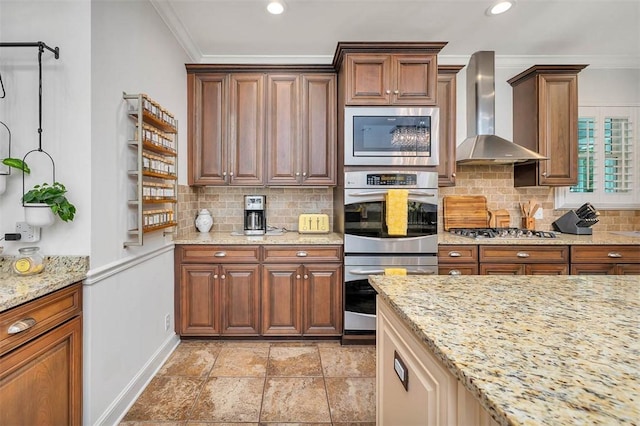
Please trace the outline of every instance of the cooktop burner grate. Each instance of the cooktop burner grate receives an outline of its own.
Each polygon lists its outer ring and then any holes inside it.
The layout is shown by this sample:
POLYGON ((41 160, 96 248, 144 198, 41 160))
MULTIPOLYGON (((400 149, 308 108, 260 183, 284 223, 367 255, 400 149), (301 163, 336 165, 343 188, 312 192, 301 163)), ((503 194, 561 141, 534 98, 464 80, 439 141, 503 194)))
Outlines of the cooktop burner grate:
POLYGON ((555 232, 531 230, 516 228, 453 228, 448 231, 453 234, 471 238, 556 238, 555 232))

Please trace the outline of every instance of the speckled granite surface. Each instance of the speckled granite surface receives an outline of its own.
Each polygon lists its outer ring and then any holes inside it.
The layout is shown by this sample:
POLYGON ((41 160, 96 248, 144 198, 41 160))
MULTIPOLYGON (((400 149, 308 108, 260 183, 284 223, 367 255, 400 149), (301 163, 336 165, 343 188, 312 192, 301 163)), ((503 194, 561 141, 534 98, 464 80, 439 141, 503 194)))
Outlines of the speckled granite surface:
POLYGON ((638 277, 627 276, 478 276, 396 277, 370 276, 369 280, 381 296, 412 329, 418 339, 448 367, 500 423, 518 425, 630 424, 637 425, 640 419, 640 285, 638 277))
POLYGON ((280 235, 248 236, 241 235, 239 236, 231 235, 230 233, 216 232, 204 233, 192 232, 187 234, 178 236, 174 241, 175 244, 228 244, 232 245, 245 244, 262 244, 266 245, 273 244, 307 244, 330 245, 343 245, 343 239, 341 235, 336 233, 322 234, 299 234, 296 232, 286 232, 280 235))
POLYGON ((14 258, 10 256, 0 256, 0 312, 37 298, 84 279, 89 267, 89 256, 51 256, 45 257, 45 271, 39 274, 28 276, 19 276, 13 273, 11 266, 14 258))
POLYGON ((466 244, 495 245, 585 245, 616 245, 620 244, 625 245, 629 244, 634 245, 640 245, 640 237, 635 237, 622 235, 611 232, 602 232, 594 231, 593 235, 579 235, 556 233, 557 238, 472 238, 460 236, 444 231, 438 237, 439 244, 457 244, 462 245, 466 244))

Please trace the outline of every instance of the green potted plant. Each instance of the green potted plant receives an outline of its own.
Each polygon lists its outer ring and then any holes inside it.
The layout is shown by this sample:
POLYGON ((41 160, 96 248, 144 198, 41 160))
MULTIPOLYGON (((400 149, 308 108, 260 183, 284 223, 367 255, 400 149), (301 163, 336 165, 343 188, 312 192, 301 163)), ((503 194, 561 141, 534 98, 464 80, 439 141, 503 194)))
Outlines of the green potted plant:
POLYGON ((16 158, 7 157, 1 160, 1 163, 10 168, 8 172, 0 172, 0 194, 4 193, 6 189, 6 180, 8 175, 10 174, 11 168, 15 168, 22 171, 27 174, 29 174, 30 170, 27 164, 23 160, 16 158))
POLYGON ((73 220, 76 212, 75 206, 69 202, 65 195, 67 191, 64 185, 55 181, 52 185, 45 183, 35 186, 23 195, 23 204, 25 208, 25 220, 29 225, 42 227, 51 225, 54 221, 56 215, 65 222, 73 220))

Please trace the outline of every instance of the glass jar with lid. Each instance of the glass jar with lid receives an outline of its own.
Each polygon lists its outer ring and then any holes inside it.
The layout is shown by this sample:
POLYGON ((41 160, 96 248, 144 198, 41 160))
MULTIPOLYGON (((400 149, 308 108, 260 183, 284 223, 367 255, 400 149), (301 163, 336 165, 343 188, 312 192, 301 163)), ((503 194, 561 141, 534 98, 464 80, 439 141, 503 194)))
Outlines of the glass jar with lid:
POLYGON ((44 270, 44 257, 41 253, 39 247, 24 247, 19 249, 19 254, 13 263, 13 269, 16 274, 24 276, 28 275, 32 275, 40 273, 44 270))

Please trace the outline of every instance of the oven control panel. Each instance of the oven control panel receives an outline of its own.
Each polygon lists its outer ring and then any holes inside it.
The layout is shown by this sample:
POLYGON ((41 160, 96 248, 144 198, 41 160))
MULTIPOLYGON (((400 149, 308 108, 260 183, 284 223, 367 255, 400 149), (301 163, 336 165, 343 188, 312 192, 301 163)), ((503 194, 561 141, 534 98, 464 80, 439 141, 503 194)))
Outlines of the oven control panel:
POLYGON ((417 174, 367 174, 366 180, 367 186, 413 186, 417 185, 417 174))

